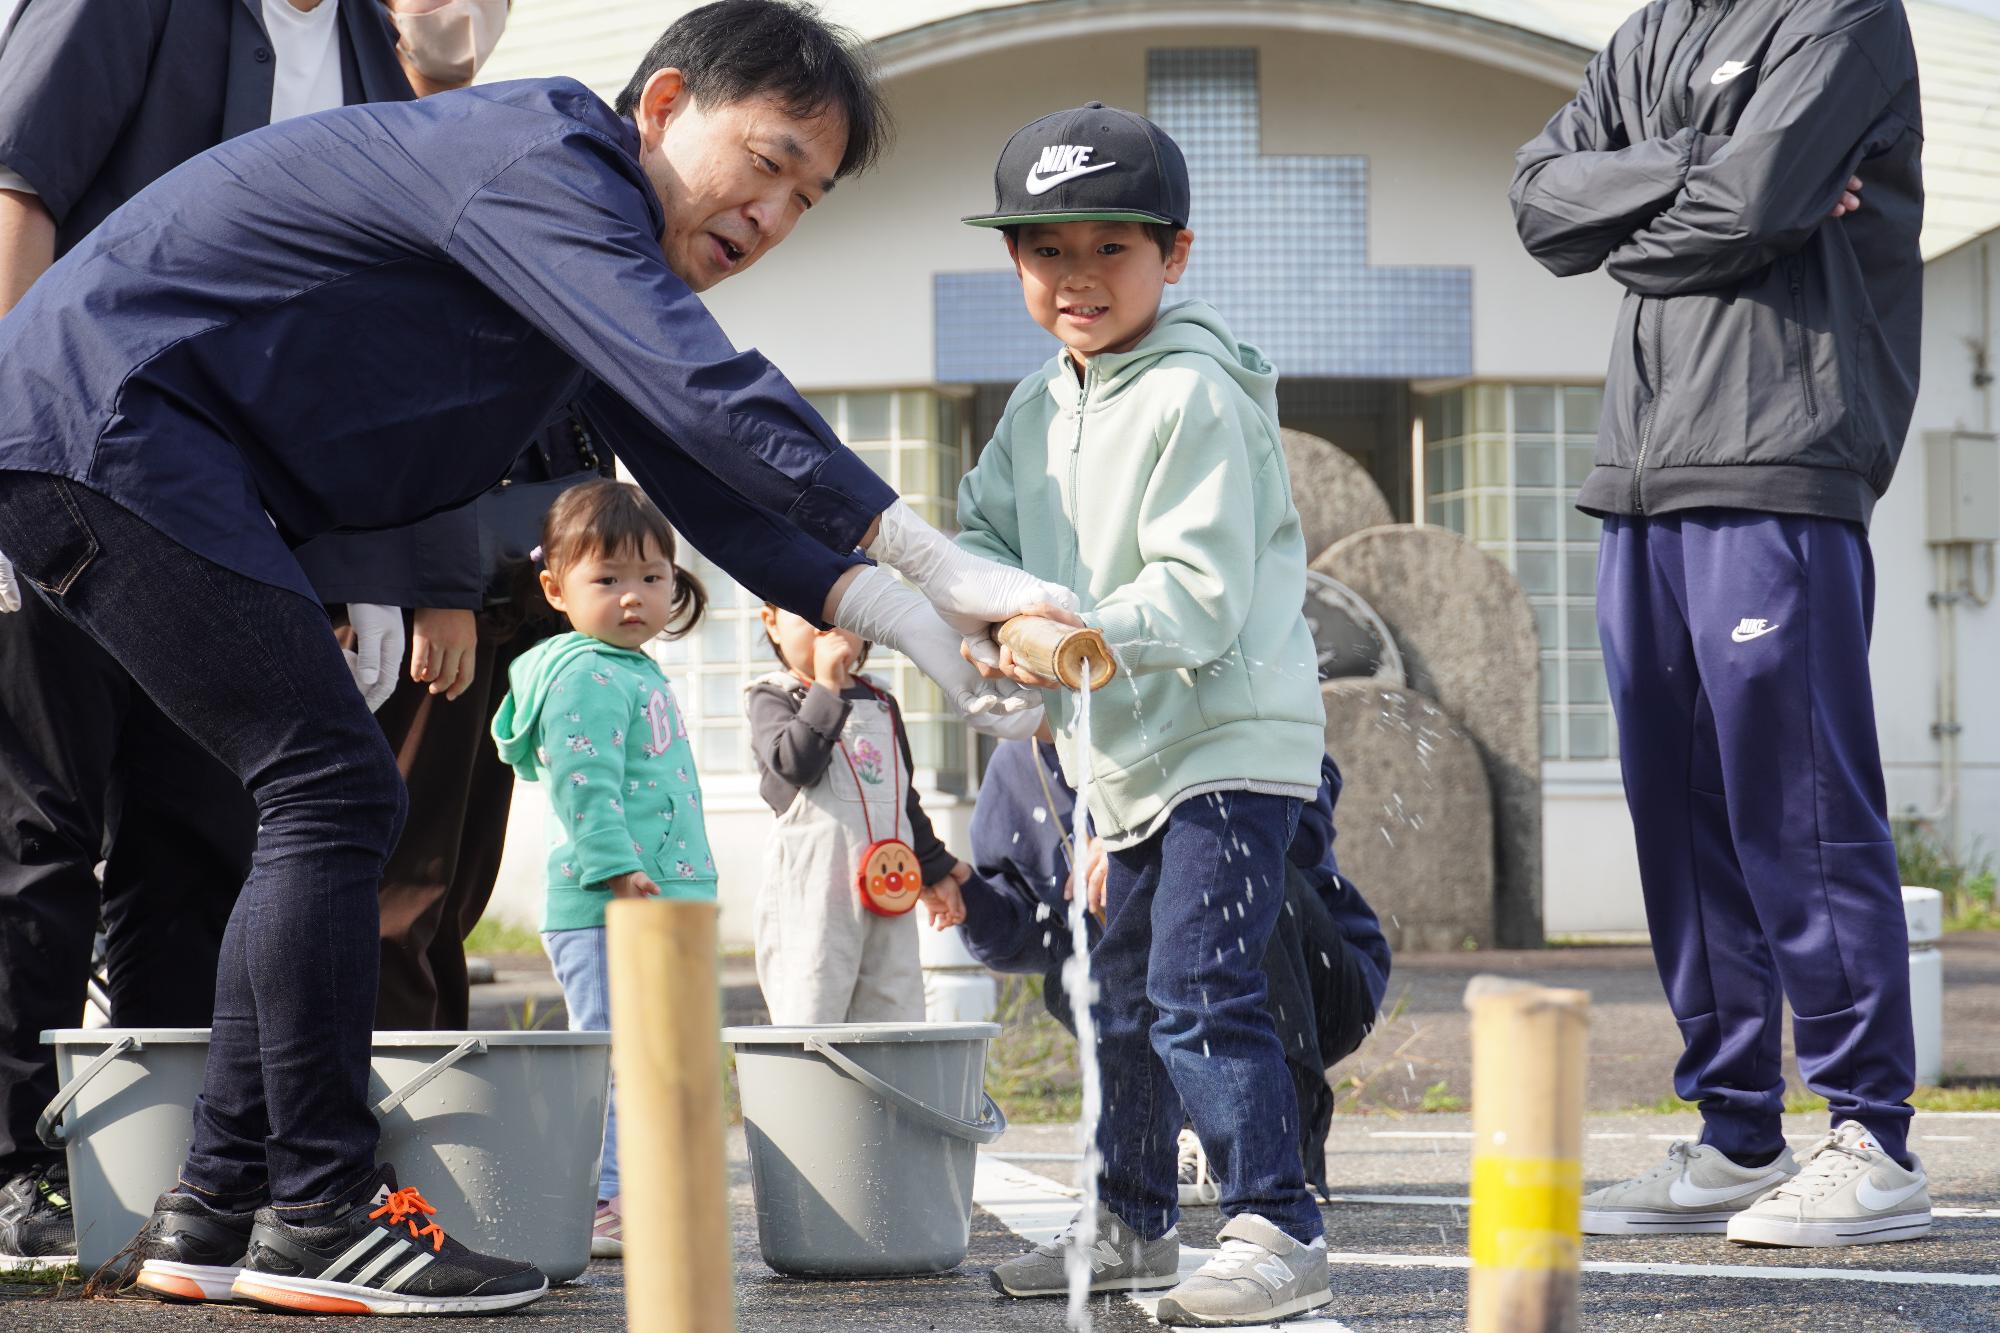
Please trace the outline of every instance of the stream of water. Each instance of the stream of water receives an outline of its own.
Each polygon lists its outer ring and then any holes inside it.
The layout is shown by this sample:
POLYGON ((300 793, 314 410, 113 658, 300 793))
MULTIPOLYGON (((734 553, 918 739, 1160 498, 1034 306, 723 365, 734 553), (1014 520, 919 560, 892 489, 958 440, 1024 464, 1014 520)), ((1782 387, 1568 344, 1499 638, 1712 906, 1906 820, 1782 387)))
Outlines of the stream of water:
POLYGON ((1096 985, 1090 973, 1087 922, 1089 909, 1088 864, 1092 769, 1090 728, 1092 664, 1086 658, 1081 664, 1076 713, 1071 728, 1072 750, 1077 759, 1071 864, 1072 879, 1068 915, 1072 952, 1063 969, 1063 981, 1075 1020, 1080 1059, 1081 1111, 1078 1127, 1081 1152, 1082 1209, 1065 1260, 1068 1283, 1068 1322, 1070 1329, 1087 1333, 1092 1328, 1088 1299, 1092 1270, 1088 1255, 1095 1246, 1100 1156, 1097 1144, 1097 1131, 1102 1109, 1094 1012, 1096 985))

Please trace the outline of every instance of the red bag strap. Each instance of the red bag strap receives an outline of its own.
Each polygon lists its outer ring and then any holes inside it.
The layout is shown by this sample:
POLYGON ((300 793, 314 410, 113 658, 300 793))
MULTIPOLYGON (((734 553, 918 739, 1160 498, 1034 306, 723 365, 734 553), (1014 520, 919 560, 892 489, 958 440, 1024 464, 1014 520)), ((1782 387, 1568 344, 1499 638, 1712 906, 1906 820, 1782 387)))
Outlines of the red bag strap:
MULTIPOLYGON (((899 755, 901 746, 898 714, 887 695, 858 674, 854 679, 861 684, 882 704, 889 715, 891 723, 891 749, 892 771, 891 795, 895 810, 892 837, 900 842, 900 825, 901 803, 894 789, 900 785, 899 755)), ((872 844, 875 840, 868 812, 866 792, 843 738, 837 738, 836 743, 846 761, 855 782, 864 820, 864 827, 872 844)))

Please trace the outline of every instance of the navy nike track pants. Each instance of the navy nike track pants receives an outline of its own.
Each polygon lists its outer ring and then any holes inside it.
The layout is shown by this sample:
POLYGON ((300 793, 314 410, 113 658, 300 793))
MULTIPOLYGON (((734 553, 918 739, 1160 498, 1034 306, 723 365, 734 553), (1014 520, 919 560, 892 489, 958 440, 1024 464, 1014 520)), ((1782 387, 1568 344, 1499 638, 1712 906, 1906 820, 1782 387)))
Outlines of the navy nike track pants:
POLYGON ((1833 1121, 1860 1121, 1892 1156, 1905 1158, 1914 1064, 1906 924, 1886 807, 1867 658, 1873 598, 1873 564, 1864 531, 1839 520, 1727 510, 1696 510, 1654 518, 1607 517, 1600 551, 1597 610, 1653 949, 1686 1048, 1675 1075, 1676 1092, 1701 1106, 1705 1141, 1735 1159, 1757 1162, 1782 1148, 1781 995, 1792 1005, 1798 1065, 1808 1086, 1828 1099, 1833 1121))

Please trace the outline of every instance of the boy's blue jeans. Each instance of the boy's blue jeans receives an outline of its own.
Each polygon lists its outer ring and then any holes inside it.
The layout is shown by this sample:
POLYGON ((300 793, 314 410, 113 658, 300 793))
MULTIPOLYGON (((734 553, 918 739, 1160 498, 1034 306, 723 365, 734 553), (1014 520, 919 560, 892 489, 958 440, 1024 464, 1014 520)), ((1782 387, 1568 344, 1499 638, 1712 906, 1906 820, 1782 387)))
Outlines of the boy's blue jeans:
MULTIPOLYGON (((542 939, 563 993, 571 1031, 609 1031, 608 953, 606 929, 601 926, 543 932, 542 939)), ((615 1093, 608 1099, 597 1198, 610 1200, 620 1193, 616 1131, 615 1093)))
POLYGON ((1284 901, 1284 864, 1302 807, 1298 799, 1238 791, 1196 797, 1181 804, 1154 838, 1109 856, 1107 923, 1093 955, 1103 1105, 1097 1140, 1103 1159, 1100 1196, 1121 1220, 1148 1239, 1165 1234, 1178 1218, 1176 1141, 1186 1113, 1222 1179, 1224 1216, 1257 1213, 1303 1244, 1323 1234, 1322 1219, 1304 1181, 1298 1147, 1298 1098, 1266 1005, 1262 959, 1284 901))

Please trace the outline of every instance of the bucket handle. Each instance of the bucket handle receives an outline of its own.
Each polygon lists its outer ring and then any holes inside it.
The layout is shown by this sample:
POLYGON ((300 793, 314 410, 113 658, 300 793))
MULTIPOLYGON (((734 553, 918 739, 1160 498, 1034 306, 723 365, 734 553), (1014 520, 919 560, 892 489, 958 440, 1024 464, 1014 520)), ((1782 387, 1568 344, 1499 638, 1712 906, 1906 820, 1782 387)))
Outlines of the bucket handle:
POLYGON ((468 1055, 487 1053, 487 1043, 482 1038, 470 1037, 460 1043, 451 1051, 431 1063, 411 1079, 371 1108, 378 1119, 386 1117, 407 1099, 468 1055))
POLYGON ((928 1104, 883 1080, 828 1043, 816 1037, 806 1037, 803 1044, 806 1048, 824 1057, 843 1073, 929 1127, 957 1138, 977 1144, 992 1143, 1004 1133, 1008 1123, 1003 1111, 990 1095, 982 1089, 983 1108, 979 1122, 963 1120, 928 1104))
POLYGON ((41 1112, 36 1123, 37 1134, 42 1143, 49 1148, 65 1147, 69 1131, 59 1122, 63 1112, 93 1078, 114 1060, 131 1051, 144 1049, 141 1041, 128 1035, 118 1038, 65 1084, 41 1112))

